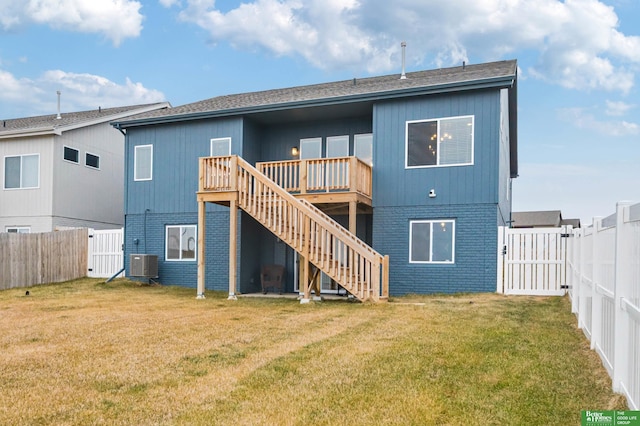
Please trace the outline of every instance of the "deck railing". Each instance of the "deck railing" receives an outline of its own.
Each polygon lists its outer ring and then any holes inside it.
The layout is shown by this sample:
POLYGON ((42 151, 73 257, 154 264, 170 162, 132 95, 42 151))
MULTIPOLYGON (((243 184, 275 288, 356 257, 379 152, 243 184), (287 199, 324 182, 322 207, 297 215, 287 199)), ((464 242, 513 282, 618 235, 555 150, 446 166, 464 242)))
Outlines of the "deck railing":
POLYGON ((237 191, 238 206, 250 215, 295 250, 305 259, 317 267, 352 294, 361 300, 377 300, 388 297, 388 256, 382 256, 335 221, 311 204, 295 197, 241 158, 236 156, 200 158, 200 192, 212 191, 216 192, 237 191))
POLYGON ((263 162, 257 163, 256 168, 288 192, 304 194, 312 192, 351 192, 358 193, 371 198, 372 188, 372 167, 356 157, 337 157, 332 158, 263 162))

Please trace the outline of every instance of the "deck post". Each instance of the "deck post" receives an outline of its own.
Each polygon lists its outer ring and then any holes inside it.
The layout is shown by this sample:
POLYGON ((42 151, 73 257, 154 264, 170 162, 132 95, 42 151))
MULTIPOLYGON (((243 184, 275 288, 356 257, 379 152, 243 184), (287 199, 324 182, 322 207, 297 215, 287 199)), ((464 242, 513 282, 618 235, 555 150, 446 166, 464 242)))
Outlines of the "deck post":
POLYGON ((237 216, 238 208, 236 199, 232 199, 230 202, 230 230, 229 253, 229 293, 228 300, 237 300, 236 293, 237 265, 237 216))
POLYGON ((205 234, 205 226, 206 222, 205 218, 206 210, 206 202, 202 201, 198 201, 198 234, 197 236, 198 246, 197 278, 197 299, 204 299, 205 285, 205 234))
POLYGON ((349 232, 353 234, 354 236, 356 235, 357 225, 357 202, 355 201, 349 201, 349 232))
POLYGON ((302 194, 306 194, 307 192, 308 182, 307 184, 308 176, 308 165, 306 160, 300 160, 299 170, 300 176, 300 193, 302 194))

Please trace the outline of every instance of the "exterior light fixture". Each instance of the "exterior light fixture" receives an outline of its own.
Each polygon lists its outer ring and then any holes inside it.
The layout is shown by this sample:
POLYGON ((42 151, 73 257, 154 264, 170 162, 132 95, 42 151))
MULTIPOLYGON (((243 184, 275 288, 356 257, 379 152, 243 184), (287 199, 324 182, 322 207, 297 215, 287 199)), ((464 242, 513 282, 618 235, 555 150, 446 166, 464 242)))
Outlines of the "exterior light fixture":
POLYGON ((291 155, 295 157, 297 157, 299 153, 299 151, 298 147, 295 146, 291 148, 291 155))

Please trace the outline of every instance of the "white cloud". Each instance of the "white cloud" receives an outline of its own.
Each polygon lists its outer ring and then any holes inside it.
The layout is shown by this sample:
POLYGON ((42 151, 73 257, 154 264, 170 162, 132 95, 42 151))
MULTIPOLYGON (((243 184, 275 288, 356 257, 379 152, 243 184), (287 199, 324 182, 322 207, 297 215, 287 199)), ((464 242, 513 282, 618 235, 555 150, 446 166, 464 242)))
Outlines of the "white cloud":
POLYGON ((571 122, 575 127, 594 131, 602 135, 609 137, 619 137, 623 136, 636 135, 640 134, 640 124, 624 121, 604 121, 600 120, 591 112, 584 108, 567 108, 559 110, 559 118, 565 121, 571 122))
POLYGON ((44 24, 56 29, 86 33, 97 33, 102 34, 117 46, 126 38, 138 37, 142 29, 142 23, 143 17, 139 11, 142 5, 139 1, 125 0, 94 0, 90 1, 80 0, 0 0, 0 29, 10 31, 29 24, 44 24))
MULTIPOLYGON (((213 42, 226 41, 238 48, 247 49, 260 48, 277 55, 300 55, 316 67, 327 69, 344 68, 364 68, 371 73, 400 69, 400 40, 408 41, 407 59, 412 66, 434 65, 447 66, 474 58, 485 60, 503 59, 518 50, 537 51, 537 62, 528 70, 530 75, 568 88, 629 91, 634 83, 634 71, 640 64, 640 37, 625 35, 618 31, 618 17, 613 8, 597 0, 450 0, 446 2, 435 0, 259 0, 245 2, 225 12, 217 8, 215 0, 182 0, 187 5, 179 12, 182 20, 194 23, 208 31, 213 42)), ((177 3, 173 0, 160 0, 164 5, 177 3)))
POLYGON ((145 88, 141 83, 133 82, 127 78, 124 84, 119 84, 108 79, 97 75, 70 73, 59 70, 47 71, 35 80, 15 78, 12 74, 0 69, 0 103, 12 104, 12 116, 2 118, 13 118, 21 116, 43 114, 54 114, 57 110, 57 89, 62 92, 62 107, 65 112, 93 109, 99 106, 105 108, 110 107, 159 102, 166 100, 164 94, 156 90, 145 88))
POLYGON ((180 4, 180 1, 178 0, 159 0, 159 3, 165 7, 171 7, 171 6, 180 4))
POLYGON ((631 109, 635 108, 635 105, 619 101, 619 102, 606 100, 606 109, 605 114, 612 116, 621 116, 626 114, 631 109))

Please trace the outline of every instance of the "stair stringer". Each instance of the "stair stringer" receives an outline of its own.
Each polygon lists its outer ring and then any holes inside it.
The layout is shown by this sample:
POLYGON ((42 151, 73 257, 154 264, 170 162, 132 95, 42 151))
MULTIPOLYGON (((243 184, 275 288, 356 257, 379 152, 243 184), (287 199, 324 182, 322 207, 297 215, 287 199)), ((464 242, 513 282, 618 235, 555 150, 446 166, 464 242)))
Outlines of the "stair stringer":
POLYGON ((231 186, 238 190, 238 206, 307 260, 361 301, 377 301, 389 297, 386 282, 388 275, 388 256, 383 256, 347 230, 312 204, 304 200, 300 200, 289 193, 240 157, 232 156, 229 164, 231 171, 231 186))

